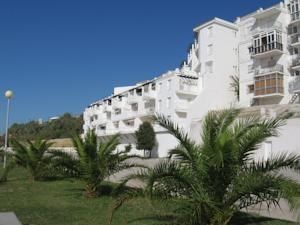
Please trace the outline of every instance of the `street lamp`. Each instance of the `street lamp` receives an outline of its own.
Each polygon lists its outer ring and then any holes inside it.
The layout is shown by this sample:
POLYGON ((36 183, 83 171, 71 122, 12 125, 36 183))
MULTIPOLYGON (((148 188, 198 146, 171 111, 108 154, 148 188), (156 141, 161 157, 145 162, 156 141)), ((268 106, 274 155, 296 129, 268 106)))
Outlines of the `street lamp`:
POLYGON ((5 97, 7 98, 7 106, 6 123, 6 129, 5 138, 4 155, 4 159, 3 168, 6 168, 7 155, 8 141, 8 134, 9 118, 10 104, 10 100, 11 100, 13 96, 13 92, 11 90, 7 90, 5 93, 5 97))

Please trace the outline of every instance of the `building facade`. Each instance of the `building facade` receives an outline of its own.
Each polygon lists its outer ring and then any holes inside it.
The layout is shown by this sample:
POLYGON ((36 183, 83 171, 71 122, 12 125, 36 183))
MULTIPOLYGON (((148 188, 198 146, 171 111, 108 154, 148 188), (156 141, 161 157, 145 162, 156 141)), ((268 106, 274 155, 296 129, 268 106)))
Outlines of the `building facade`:
MULTIPOLYGON (((135 148, 135 132, 141 123, 148 121, 152 122, 156 133, 157 145, 152 154, 157 157, 166 157, 169 149, 177 145, 177 141, 165 130, 153 121, 153 115, 162 114, 174 121, 195 139, 199 140, 202 117, 210 110, 216 110, 234 105, 250 111, 255 108, 262 116, 275 115, 281 111, 278 107, 300 103, 300 0, 288 0, 266 9, 261 8, 251 14, 237 18, 235 22, 231 22, 216 18, 195 28, 196 38, 182 67, 166 73, 152 80, 146 81, 127 87, 120 87, 114 88, 113 95, 91 104, 84 112, 84 133, 93 128, 100 140, 104 140, 119 132, 121 139, 120 149, 124 148, 127 144, 132 144, 132 153, 139 153, 135 148), (232 76, 239 78, 239 91, 238 95, 230 88, 232 81, 232 76)), ((269 149, 278 149, 278 141, 274 140, 265 143, 264 152, 273 152, 269 149), (271 143, 276 143, 275 148, 271 143)), ((299 143, 296 142, 292 144, 294 151, 298 151, 299 143)), ((294 122, 289 124, 296 131, 292 125, 300 122, 294 118, 294 122)), ((264 157, 271 154, 263 153, 264 157)), ((289 128, 283 131, 289 133, 289 128)))

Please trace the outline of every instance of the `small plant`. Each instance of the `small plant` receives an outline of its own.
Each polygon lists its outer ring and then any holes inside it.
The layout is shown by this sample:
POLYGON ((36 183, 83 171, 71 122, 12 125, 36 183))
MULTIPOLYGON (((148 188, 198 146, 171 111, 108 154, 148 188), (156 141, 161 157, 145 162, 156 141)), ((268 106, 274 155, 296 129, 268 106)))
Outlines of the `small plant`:
POLYGON ((74 174, 78 174, 79 178, 83 179, 86 183, 85 191, 84 195, 87 197, 96 197, 102 194, 102 186, 103 181, 111 175, 122 170, 134 167, 142 167, 134 163, 131 163, 127 160, 134 158, 139 157, 134 155, 127 155, 132 147, 127 145, 125 151, 117 151, 116 149, 119 144, 119 135, 112 136, 108 141, 104 142, 97 143, 97 137, 94 131, 89 131, 86 135, 84 139, 82 139, 78 136, 73 137, 73 141, 77 155, 76 157, 66 153, 61 153, 59 158, 57 159, 60 163, 60 165, 64 167, 69 171, 74 171, 74 174))
POLYGON ((34 141, 27 141, 26 143, 22 143, 16 140, 12 140, 12 144, 11 163, 25 168, 30 172, 32 180, 41 180, 48 176, 51 169, 52 164, 51 163, 53 159, 53 155, 48 152, 50 147, 53 145, 47 141, 38 139, 34 141))

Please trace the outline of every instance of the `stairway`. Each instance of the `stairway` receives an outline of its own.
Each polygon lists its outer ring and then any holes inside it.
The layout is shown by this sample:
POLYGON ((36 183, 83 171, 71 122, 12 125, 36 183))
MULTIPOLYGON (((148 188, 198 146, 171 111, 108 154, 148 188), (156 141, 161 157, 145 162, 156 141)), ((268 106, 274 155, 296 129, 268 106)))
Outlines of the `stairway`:
POLYGON ((290 101, 289 100, 289 104, 294 104, 295 103, 297 99, 300 95, 299 93, 295 93, 292 97, 290 101))

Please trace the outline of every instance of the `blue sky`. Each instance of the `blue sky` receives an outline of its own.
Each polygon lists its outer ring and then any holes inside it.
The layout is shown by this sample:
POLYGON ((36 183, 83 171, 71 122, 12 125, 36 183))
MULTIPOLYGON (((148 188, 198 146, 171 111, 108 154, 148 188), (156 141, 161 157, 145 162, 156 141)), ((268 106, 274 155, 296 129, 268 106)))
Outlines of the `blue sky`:
POLYGON ((192 29, 199 24, 216 17, 233 21, 238 16, 244 15, 261 7, 271 6, 279 1, 272 0, 240 0, 212 1, 190 0, 181 1, 167 0, 69 0, 0 0, 0 132, 4 129, 6 101, 4 97, 5 90, 10 89, 14 90, 15 94, 12 104, 11 122, 24 122, 41 118, 45 119, 68 112, 75 114, 80 114, 88 104, 110 94, 114 86, 130 85, 138 81, 150 79, 168 70, 176 68, 186 56, 186 49, 193 40, 193 34, 192 29))

